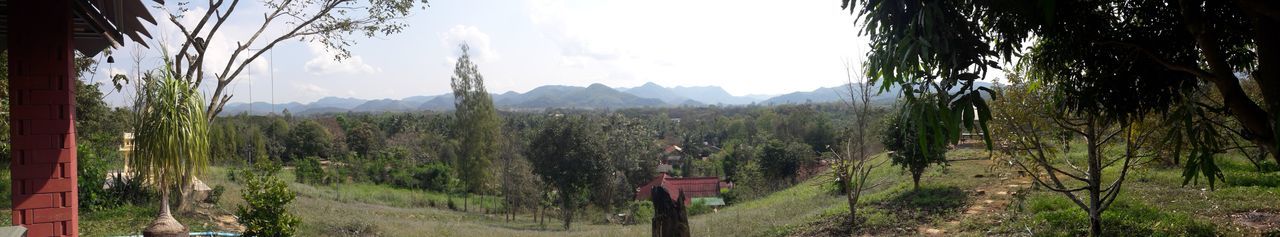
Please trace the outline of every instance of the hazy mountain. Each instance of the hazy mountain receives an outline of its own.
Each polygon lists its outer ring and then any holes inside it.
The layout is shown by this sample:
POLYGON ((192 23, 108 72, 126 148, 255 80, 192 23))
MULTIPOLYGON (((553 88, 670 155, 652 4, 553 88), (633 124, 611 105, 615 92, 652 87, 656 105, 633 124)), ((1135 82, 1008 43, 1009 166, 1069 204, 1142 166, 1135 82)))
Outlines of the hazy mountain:
MULTIPOLYGON (((585 87, 554 85, 541 86, 524 93, 511 91, 500 94, 490 94, 497 109, 520 109, 568 108, 591 109, 649 107, 702 106, 717 104, 738 105, 754 103, 764 105, 837 102, 848 96, 844 86, 828 87, 805 92, 795 92, 771 97, 764 95, 733 96, 718 86, 681 87, 667 88, 654 83, 649 83, 622 91, 598 83, 585 87)), ((397 112, 430 110, 435 111, 446 111, 454 109, 454 97, 449 93, 438 95, 413 96, 400 99, 388 99, 370 100, 354 98, 325 97, 311 103, 305 104, 294 102, 273 105, 265 102, 256 102, 252 104, 252 111, 249 110, 250 104, 239 102, 226 105, 221 115, 234 115, 246 112, 256 115, 261 115, 273 112, 278 114, 285 110, 295 115, 306 115, 326 113, 365 112, 397 112)), ((881 103, 892 102, 901 91, 892 87, 889 91, 873 96, 872 103, 881 103)), ((991 87, 990 83, 978 82, 977 86, 991 87)))
POLYGON ((285 110, 289 110, 292 115, 302 111, 307 110, 306 105, 296 102, 277 104, 273 105, 266 102, 255 102, 251 104, 240 102, 235 103, 229 103, 224 106, 220 115, 235 115, 246 112, 253 115, 262 115, 270 113, 275 113, 280 114, 285 110), (253 111, 249 111, 251 107, 253 111))
POLYGON ((678 104, 689 100, 689 98, 662 86, 652 82, 649 82, 639 87, 638 87, 621 90, 629 94, 644 98, 657 99, 670 104, 678 104))
POLYGON ((397 112, 412 111, 417 108, 402 100, 386 99, 382 99, 380 100, 371 100, 352 108, 351 111, 358 112, 397 112))
POLYGON ((455 109, 454 100, 454 96, 451 94, 445 94, 443 95, 437 96, 432 99, 428 101, 424 102, 418 106, 418 110, 443 111, 451 110, 455 109))
POLYGON ((354 98, 326 97, 325 97, 306 105, 307 107, 312 108, 332 107, 334 108, 351 109, 364 103, 369 100, 354 98))
POLYGON ((429 101, 441 95, 429 95, 427 96, 415 96, 407 97, 401 100, 414 107, 416 107, 421 104, 425 102, 429 101))
MULTIPOLYGON (((778 96, 765 100, 759 103, 764 105, 785 104, 816 103, 837 102, 844 98, 849 97, 848 84, 835 87, 820 88, 816 90, 808 92, 795 92, 778 96)), ((895 85, 890 87, 887 91, 881 92, 878 85, 871 88, 873 94, 871 103, 885 103, 894 101, 901 93, 901 89, 895 85)), ((993 84, 979 81, 974 83, 974 87, 985 87, 992 88, 993 84)), ((984 92, 983 96, 989 98, 984 92)))
POLYGON ((685 97, 707 104, 718 104, 739 105, 748 104, 762 100, 754 98, 741 96, 734 96, 730 94, 722 88, 717 86, 703 86, 687 87, 680 86, 670 89, 670 90, 685 97))
MULTIPOLYGON (((818 103, 839 102, 843 100, 847 100, 850 96, 847 88, 848 84, 839 86, 820 88, 807 92, 796 92, 780 95, 760 102, 759 104, 767 105, 786 104, 818 103)), ((872 103, 876 103, 894 100, 900 91, 897 87, 891 87, 889 91, 877 94, 879 87, 872 88, 873 97, 871 97, 872 103)))
MULTIPOLYGON (((597 83, 584 88, 572 91, 568 93, 560 94, 549 94, 534 98, 512 107, 521 108, 550 108, 554 107, 567 108, 601 109, 608 108, 649 107, 663 106, 668 105, 661 100, 649 98, 644 98, 618 91, 601 84, 597 83)), ((533 94, 533 90, 531 92, 527 94, 533 94)))

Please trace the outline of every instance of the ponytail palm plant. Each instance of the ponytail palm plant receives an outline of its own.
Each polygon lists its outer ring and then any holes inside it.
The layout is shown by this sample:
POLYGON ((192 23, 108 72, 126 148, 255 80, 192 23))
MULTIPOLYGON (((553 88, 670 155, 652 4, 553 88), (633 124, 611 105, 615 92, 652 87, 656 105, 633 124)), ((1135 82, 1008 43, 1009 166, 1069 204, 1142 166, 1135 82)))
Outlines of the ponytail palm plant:
MULTIPOLYGON (((161 209, 159 214, 143 234, 149 236, 167 236, 178 234, 185 236, 186 229, 171 216, 169 199, 171 191, 188 185, 194 176, 203 170, 208 164, 209 154, 208 122, 203 107, 203 98, 188 82, 174 77, 169 70, 157 70, 156 74, 150 74, 138 82, 136 91, 134 127, 136 131, 137 156, 129 161, 137 178, 141 178, 161 191, 161 209)), ((167 68, 172 66, 166 61, 167 68)))

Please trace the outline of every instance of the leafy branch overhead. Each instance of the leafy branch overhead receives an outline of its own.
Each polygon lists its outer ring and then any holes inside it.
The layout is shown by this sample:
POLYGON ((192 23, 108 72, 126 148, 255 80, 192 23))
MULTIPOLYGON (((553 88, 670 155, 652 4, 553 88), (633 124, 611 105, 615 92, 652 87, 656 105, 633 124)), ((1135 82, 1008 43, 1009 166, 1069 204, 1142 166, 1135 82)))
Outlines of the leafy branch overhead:
MULTIPOLYGON (((844 0, 842 7, 859 17, 861 33, 871 38, 867 74, 874 80, 883 80, 882 89, 895 84, 903 86, 910 116, 917 120, 941 119, 944 124, 924 126, 920 132, 934 136, 921 136, 929 145, 954 133, 955 124, 973 125, 966 116, 952 116, 973 105, 979 117, 990 118, 989 108, 974 95, 985 88, 973 88, 972 81, 1001 65, 1012 64, 1030 80, 1029 86, 1048 85, 1061 92, 1050 102, 1060 104, 1070 113, 1092 113, 1109 122, 1132 122, 1153 114, 1163 115, 1198 94, 1216 94, 1212 103, 1195 103, 1235 120, 1220 127, 1236 133, 1280 162, 1280 115, 1280 59, 1280 34, 1273 29, 1280 21, 1280 2, 1255 0, 1214 1, 1194 0, 1163 1, 1145 0, 1063 1, 1044 0, 1031 1, 844 0), (1254 85, 1259 93, 1250 93, 1248 88, 1254 85), (925 99, 934 99, 934 104, 924 104, 925 99)), ((1206 159, 1222 150, 1191 141, 1186 149, 1200 151, 1191 159, 1206 159)), ((1187 164, 1205 165, 1198 174, 1216 176, 1211 161, 1196 161, 1187 164)), ((1180 126, 1187 130, 1204 126, 1180 126)))
POLYGON ((351 0, 270 0, 261 2, 266 9, 260 24, 248 38, 234 40, 235 46, 226 62, 206 62, 208 42, 214 41, 225 22, 230 21, 237 9, 243 7, 240 0, 212 0, 206 6, 194 9, 205 9, 203 13, 197 13, 199 18, 194 25, 184 25, 182 19, 193 9, 189 1, 180 1, 158 6, 167 12, 169 21, 176 25, 183 36, 183 42, 174 55, 174 66, 170 73, 192 83, 193 88, 201 86, 208 75, 215 80, 213 93, 206 109, 206 114, 210 120, 216 116, 231 97, 225 90, 245 69, 252 62, 281 42, 294 39, 321 43, 329 50, 335 51, 334 60, 343 60, 351 55, 347 47, 355 43, 353 36, 374 37, 399 33, 408 25, 402 20, 409 15, 416 5, 421 4, 425 9, 427 0, 373 0, 366 2, 351 0), (222 68, 205 68, 206 65, 222 65, 222 68))

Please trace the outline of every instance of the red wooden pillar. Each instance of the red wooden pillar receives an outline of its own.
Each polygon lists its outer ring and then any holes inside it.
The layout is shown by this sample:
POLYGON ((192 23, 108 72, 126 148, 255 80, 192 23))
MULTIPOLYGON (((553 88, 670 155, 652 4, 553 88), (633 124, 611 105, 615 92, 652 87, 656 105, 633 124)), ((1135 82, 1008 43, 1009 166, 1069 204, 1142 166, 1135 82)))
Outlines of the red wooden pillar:
POLYGON ((74 90, 72 22, 72 7, 69 0, 51 0, 29 1, 9 1, 8 14, 9 87, 10 103, 12 194, 12 223, 28 227, 28 236, 78 236, 78 202, 74 113, 75 109, 74 90))

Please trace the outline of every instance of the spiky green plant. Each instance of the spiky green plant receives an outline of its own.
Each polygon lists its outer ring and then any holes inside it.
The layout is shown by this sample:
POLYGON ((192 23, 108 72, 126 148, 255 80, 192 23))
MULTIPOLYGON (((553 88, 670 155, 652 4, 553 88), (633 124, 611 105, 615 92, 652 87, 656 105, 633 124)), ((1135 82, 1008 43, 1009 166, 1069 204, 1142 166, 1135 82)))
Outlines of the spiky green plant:
MULTIPOLYGON (((204 102, 201 94, 193 89, 189 82, 175 78, 168 69, 159 70, 139 81, 136 92, 134 126, 136 133, 137 154, 129 161, 137 178, 141 178, 161 191, 161 212, 148 231, 158 224, 185 229, 173 219, 170 213, 169 196, 170 191, 187 185, 208 165, 209 153, 208 123, 203 106, 204 102)), ((171 67, 171 63, 166 62, 166 67, 171 67)))

